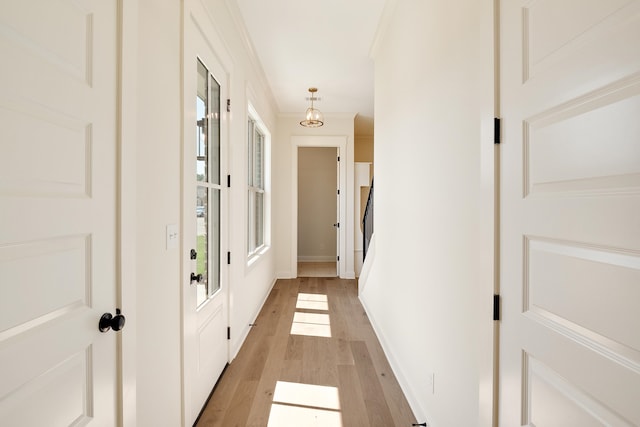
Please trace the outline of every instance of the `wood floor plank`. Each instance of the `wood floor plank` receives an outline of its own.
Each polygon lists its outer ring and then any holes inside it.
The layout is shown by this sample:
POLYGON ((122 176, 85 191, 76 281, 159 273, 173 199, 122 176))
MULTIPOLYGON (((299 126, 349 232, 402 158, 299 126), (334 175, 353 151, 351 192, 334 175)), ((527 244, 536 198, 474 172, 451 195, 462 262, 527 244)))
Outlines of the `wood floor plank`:
POLYGON ((287 342, 287 347, 285 355, 285 361, 301 361, 303 356, 303 343, 304 341, 303 336, 297 335, 289 335, 287 342))
POLYGON ((241 381, 238 385, 221 424, 219 425, 226 427, 244 427, 248 425, 247 421, 250 409, 253 404, 258 385, 258 381, 241 381))
POLYGON ((373 365, 375 370, 380 373, 379 381, 387 403, 394 419, 395 420, 405 420, 403 425, 408 425, 416 422, 414 415, 390 366, 381 346, 377 340, 369 340, 367 344, 373 365))
POLYGON ((287 360, 283 366, 281 372, 281 381, 296 383, 300 383, 302 376, 302 359, 298 360, 287 360))
POLYGON ((373 427, 386 427, 394 425, 394 422, 382 390, 378 377, 379 375, 375 369, 365 342, 363 341, 352 341, 351 345, 354 356, 356 369, 360 383, 370 424, 373 427))
MULTIPOLYGON (((276 384, 284 382, 303 387, 323 386, 337 388, 340 399, 340 413, 343 427, 407 426, 415 421, 410 408, 394 376, 357 295, 357 283, 353 280, 310 277, 277 281, 239 353, 220 380, 197 425, 211 427, 254 426, 268 426, 276 384), (310 294, 315 298, 327 297, 328 310, 313 308, 296 308, 299 293, 310 294), (314 325, 321 324, 328 314, 330 336, 314 336, 314 325), (307 335, 296 335, 291 332, 295 312, 303 313, 301 323, 309 323, 294 332, 307 335)), ((307 406, 312 410, 322 409, 322 404, 311 402, 303 405, 278 401, 278 411, 289 408, 294 413, 304 412, 307 406)))
POLYGON ((306 384, 338 387, 337 372, 337 361, 336 354, 332 350, 331 340, 329 338, 309 337, 304 336, 301 384, 306 384))
POLYGON ((259 381, 263 373, 265 364, 272 344, 271 340, 271 336, 255 334, 257 335, 257 340, 256 345, 253 346, 252 351, 247 359, 251 362, 247 363, 243 371, 243 380, 250 381, 248 380, 259 381))
POLYGON ((338 369, 339 387, 343 426, 358 427, 369 427, 370 425, 367 413, 367 407, 366 407, 357 370, 355 365, 339 365, 338 369))
MULTIPOLYGON (((267 357, 257 389, 248 419, 248 425, 262 426, 267 425, 270 410, 277 381, 280 379, 283 363, 284 365, 290 334, 288 333, 292 320, 292 310, 288 307, 282 307, 282 297, 278 302, 279 309, 277 323, 275 317, 273 320, 276 325, 276 329, 263 332, 271 338, 272 344, 267 357)), ((285 295, 285 300, 290 298, 285 295)))

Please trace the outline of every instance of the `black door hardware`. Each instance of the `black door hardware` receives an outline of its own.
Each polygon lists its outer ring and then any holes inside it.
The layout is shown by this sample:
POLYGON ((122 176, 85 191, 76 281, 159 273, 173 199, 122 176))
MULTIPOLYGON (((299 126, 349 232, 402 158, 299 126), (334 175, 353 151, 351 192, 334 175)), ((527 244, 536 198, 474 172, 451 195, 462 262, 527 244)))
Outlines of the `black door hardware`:
POLYGON ((125 325, 126 320, 124 315, 122 315, 120 309, 116 309, 116 315, 114 316, 110 313, 104 313, 101 317, 99 323, 99 328, 100 332, 104 333, 111 329, 115 331, 120 331, 125 325))

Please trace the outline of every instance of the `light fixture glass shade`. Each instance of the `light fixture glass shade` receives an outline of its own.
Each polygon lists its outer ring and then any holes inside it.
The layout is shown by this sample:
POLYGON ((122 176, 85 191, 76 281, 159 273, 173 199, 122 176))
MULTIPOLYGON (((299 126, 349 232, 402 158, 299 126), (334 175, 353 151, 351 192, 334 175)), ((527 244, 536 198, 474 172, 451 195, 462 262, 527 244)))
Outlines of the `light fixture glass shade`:
POLYGON ((318 110, 314 108, 313 103, 316 99, 315 94, 317 92, 317 88, 309 88, 311 105, 306 111, 305 120, 300 121, 300 125, 307 127, 313 128, 322 126, 324 119, 322 113, 318 110))
POLYGON ((323 125, 323 116, 321 112, 313 107, 309 107, 306 111, 305 120, 300 122, 301 125, 307 127, 319 127, 323 125))

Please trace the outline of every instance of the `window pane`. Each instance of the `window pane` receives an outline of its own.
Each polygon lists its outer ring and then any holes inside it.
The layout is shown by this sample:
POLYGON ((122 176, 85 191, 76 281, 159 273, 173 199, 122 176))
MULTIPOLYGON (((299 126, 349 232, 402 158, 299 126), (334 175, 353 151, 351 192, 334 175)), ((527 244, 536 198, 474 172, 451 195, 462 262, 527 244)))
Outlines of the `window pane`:
POLYGON ((247 174, 247 182, 249 186, 253 186, 253 162, 254 154, 253 156, 254 148, 253 138, 254 136, 254 122, 249 118, 248 125, 248 133, 247 138, 248 142, 247 149, 248 163, 247 174))
POLYGON ((264 227, 265 220, 264 219, 265 160, 265 137, 260 130, 258 125, 255 120, 249 118, 248 123, 248 143, 247 147, 248 167, 248 207, 247 230, 248 253, 253 254, 258 249, 265 244, 264 227))
POLYGON ((220 184, 220 114, 220 86, 216 80, 211 76, 210 83, 211 89, 210 93, 211 107, 211 113, 209 117, 210 135, 211 140, 209 150, 210 181, 213 184, 220 184))
POLYGON ((248 226, 247 238, 248 248, 248 252, 251 253, 255 250, 254 235, 253 219, 254 217, 254 193, 251 189, 248 192, 248 219, 249 217, 248 226))
POLYGON ((255 247, 258 248, 264 244, 264 232, 263 228, 264 222, 264 193, 255 193, 255 233, 256 237, 255 242, 255 247))
POLYGON ((211 246, 211 261, 210 276, 208 294, 211 295, 215 293, 220 287, 220 261, 221 263, 220 245, 220 189, 212 189, 211 201, 212 205, 210 210, 211 220, 211 236, 210 240, 211 246))
POLYGON ((264 144, 263 139, 264 139, 263 135, 256 131, 255 136, 255 148, 254 171, 254 186, 262 189, 264 188, 263 177, 263 146, 264 144))
POLYGON ((196 214, 196 239, 197 242, 196 275, 202 275, 202 279, 197 284, 197 307, 207 300, 208 292, 208 231, 208 195, 207 188, 203 186, 197 186, 196 214))
POLYGON ((201 182, 207 181, 207 172, 208 128, 208 123, 207 119, 208 113, 208 74, 207 70, 202 63, 198 60, 197 69, 197 88, 196 111, 196 166, 197 180, 201 182))

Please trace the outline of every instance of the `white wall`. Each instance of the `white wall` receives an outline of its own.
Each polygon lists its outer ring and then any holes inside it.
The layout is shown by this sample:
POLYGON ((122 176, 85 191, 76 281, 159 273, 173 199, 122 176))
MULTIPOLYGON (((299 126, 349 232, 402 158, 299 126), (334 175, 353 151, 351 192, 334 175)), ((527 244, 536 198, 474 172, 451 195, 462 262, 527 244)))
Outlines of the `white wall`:
MULTIPOLYGON (((181 276, 180 249, 165 250, 165 225, 181 223, 181 180, 181 2, 166 0, 140 0, 138 14, 138 49, 136 82, 138 107, 137 111, 136 208, 136 279, 137 285, 135 326, 137 337, 136 351, 137 426, 181 426, 181 286, 188 286, 188 281, 181 276)), ((230 170, 233 178, 230 196, 230 249, 233 255, 230 273, 230 324, 232 328, 231 356, 235 355, 248 331, 249 323, 255 318, 275 279, 275 250, 273 246, 258 260, 248 267, 246 256, 246 120, 247 100, 251 102, 271 132, 276 132, 275 106, 261 70, 249 53, 244 40, 244 33, 236 27, 237 19, 225 0, 208 0, 206 4, 214 18, 221 41, 233 58, 232 71, 230 76, 232 107, 230 170)))
POLYGON ((494 146, 490 138, 485 138, 484 123, 491 123, 493 115, 492 45, 491 30, 492 2, 488 0, 430 0, 399 0, 389 14, 375 46, 375 257, 362 286, 361 298, 419 422, 427 421, 431 427, 480 425, 480 409, 491 403, 479 402, 486 397, 480 383, 490 360, 492 278, 485 268, 487 260, 480 261, 481 251, 492 252, 493 248, 481 235, 481 215, 483 191, 481 176, 484 167, 481 161, 482 145, 494 146), (479 342, 479 332, 490 339, 479 342))
POLYGON ((138 97, 137 188, 137 378, 137 425, 179 426, 181 422, 181 399, 180 368, 181 341, 180 294, 180 255, 178 249, 165 251, 165 225, 180 223, 180 165, 181 149, 180 48, 181 33, 180 18, 181 4, 168 0, 139 0, 138 97))
POLYGON ((335 262, 337 249, 337 229, 332 225, 339 221, 337 213, 337 149, 328 147, 300 147, 298 153, 298 260, 313 262, 335 262))
POLYGON ((344 272, 347 277, 355 277, 354 267, 353 216, 354 209, 353 194, 354 124, 354 114, 325 114, 325 125, 319 128, 305 128, 299 125, 303 112, 298 114, 282 114, 278 116, 277 132, 273 142, 273 239, 274 245, 277 249, 276 260, 276 273, 279 278, 288 278, 295 277, 295 266, 291 261, 297 258, 297 251, 293 247, 292 240, 298 228, 291 227, 294 223, 292 202, 293 198, 292 166, 294 162, 292 158, 293 149, 292 136, 345 136, 347 141, 345 153, 341 153, 341 161, 347 162, 346 201, 347 224, 350 231, 346 240, 346 260, 341 260, 347 267, 344 272))

